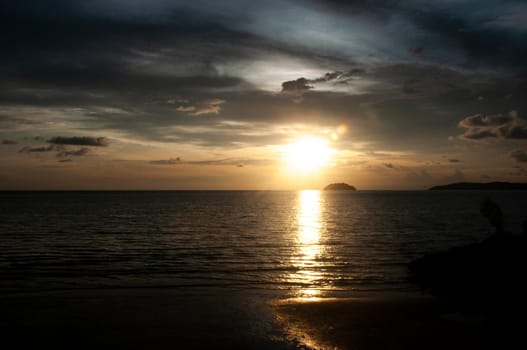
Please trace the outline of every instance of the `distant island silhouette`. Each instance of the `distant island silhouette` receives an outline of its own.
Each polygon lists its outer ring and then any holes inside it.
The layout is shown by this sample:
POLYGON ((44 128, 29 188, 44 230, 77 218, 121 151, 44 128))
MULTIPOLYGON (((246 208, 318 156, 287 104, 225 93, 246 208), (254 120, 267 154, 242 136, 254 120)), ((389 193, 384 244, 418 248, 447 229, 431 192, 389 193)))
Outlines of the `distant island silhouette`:
POLYGON ((431 187, 429 190, 527 190, 527 183, 521 183, 499 182, 478 183, 466 182, 462 182, 460 183, 454 183, 450 184, 431 187))
POLYGON ((322 189, 326 191, 328 190, 332 191, 337 190, 350 190, 355 191, 356 189, 355 187, 345 183, 333 183, 328 185, 322 189))

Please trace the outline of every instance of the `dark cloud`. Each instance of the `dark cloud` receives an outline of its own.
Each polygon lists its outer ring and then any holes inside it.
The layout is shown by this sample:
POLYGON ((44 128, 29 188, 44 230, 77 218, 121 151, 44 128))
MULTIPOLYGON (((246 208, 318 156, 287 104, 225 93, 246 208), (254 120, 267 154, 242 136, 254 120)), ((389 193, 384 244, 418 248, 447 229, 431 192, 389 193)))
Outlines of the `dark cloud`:
POLYGON ((396 167, 391 163, 384 163, 383 165, 387 168, 388 168, 392 169, 396 167))
MULTIPOLYGON (((41 121, 31 120, 26 118, 20 117, 15 117, 7 115, 2 115, 0 110, 0 128, 8 130, 9 129, 18 129, 26 127, 30 127, 32 126, 36 127, 43 124, 41 121)), ((1 92, 0 94, 0 100, 1 98, 1 92)))
MULTIPOLYGON (((54 11, 32 0, 23 6, 4 5, 2 28, 6 36, 4 55, 0 59, 4 79, 1 83, 0 103, 41 106, 69 106, 86 110, 80 121, 86 128, 115 130, 137 139, 173 142, 188 141, 205 145, 228 146, 234 141, 257 144, 274 141, 272 137, 249 137, 233 128, 229 138, 224 131, 170 133, 168 127, 181 126, 215 127, 218 118, 240 121, 268 123, 269 129, 277 122, 303 122, 317 126, 376 118, 381 126, 357 125, 364 137, 381 142, 401 142, 401 124, 408 138, 423 138, 423 143, 449 126, 444 114, 474 113, 467 100, 482 95, 491 102, 498 93, 509 95, 522 91, 509 76, 509 70, 502 72, 502 82, 491 81, 486 70, 471 73, 471 66, 445 56, 440 63, 425 60, 425 54, 433 56, 439 52, 459 52, 454 33, 449 30, 444 33, 448 40, 442 40, 441 22, 452 27, 458 14, 435 10, 434 5, 425 11, 416 6, 393 1, 362 2, 317 1, 318 8, 339 8, 339 15, 361 16, 361 21, 373 24, 382 31, 394 14, 405 23, 418 27, 422 36, 432 35, 439 40, 401 42, 401 52, 393 52, 388 47, 382 50, 384 59, 374 64, 359 63, 348 52, 311 46, 307 43, 270 38, 259 32, 237 27, 255 14, 251 5, 242 13, 239 21, 226 21, 220 16, 211 16, 204 7, 171 5, 166 2, 147 5, 140 0, 133 6, 117 2, 101 11, 91 10, 77 2, 53 1, 54 11), (255 76, 264 84, 267 78, 259 78, 261 71, 250 68, 252 62, 265 62, 267 55, 275 55, 277 71, 283 59, 290 59, 310 67, 323 68, 327 73, 321 76, 309 76, 283 83, 283 90, 301 94, 309 91, 303 102, 307 108, 290 106, 290 102, 260 91, 260 84, 250 85, 248 75, 255 76), (351 91, 362 82, 371 84, 359 90, 360 95, 318 90, 317 84, 332 86, 349 85, 351 91), (408 48, 421 48, 424 42, 431 42, 422 53, 406 64, 400 63, 400 55, 408 54, 408 48), (175 96, 189 99, 189 104, 148 104, 153 100, 171 100, 175 96), (121 108, 129 114, 119 115, 93 109, 101 107, 121 108), (129 11, 141 6, 148 7, 150 15, 145 17, 139 12, 132 16, 129 11), (207 106, 199 102, 214 99, 229 101, 223 105, 207 106), (207 119, 184 120, 185 114, 207 115, 207 119), (418 16, 425 16, 437 25, 422 23, 418 16), (249 75, 228 67, 246 67, 249 75), (164 5, 168 11, 151 11, 164 5), (410 105, 407 98, 415 99, 410 105)), ((511 135, 520 135, 522 130, 513 129, 511 135)), ((523 77, 512 71, 510 76, 523 77)), ((324 30, 315 26, 312 31, 324 30)), ((366 31, 358 26, 358 33, 366 31)), ((97 10, 99 3, 91 6, 97 10)))
MULTIPOLYGON (((379 27, 396 28, 390 25, 394 23, 399 27, 402 23, 408 30, 403 32, 410 38, 407 42, 411 48, 409 54, 414 55, 412 50, 421 48, 423 42, 430 43, 426 48, 426 53, 432 57, 436 56, 443 57, 457 63, 468 63, 479 66, 526 67, 522 59, 527 52, 527 44, 525 40, 525 27, 520 19, 526 10, 521 1, 512 0, 508 1, 491 0, 482 2, 472 1, 449 2, 407 1, 386 0, 370 1, 312 0, 318 6, 340 15, 346 14, 375 24, 379 27), (499 48, 495 50, 489 50, 489 47, 499 48)), ((425 56, 422 50, 420 56, 425 56)))
POLYGON ((510 125, 504 128, 500 129, 504 138, 515 139, 527 139, 527 124, 526 126, 524 122, 521 123, 524 125, 510 125))
POLYGON ((347 72, 343 72, 339 71, 329 72, 320 77, 312 79, 307 79, 303 77, 291 81, 287 81, 282 83, 282 92, 287 93, 291 93, 300 94, 315 88, 315 85, 321 83, 331 82, 335 84, 346 84, 351 79, 352 75, 363 72, 363 69, 356 68, 347 72))
POLYGON ((3 139, 1 143, 4 145, 15 145, 19 142, 13 140, 3 139))
POLYGON ((311 81, 302 77, 296 80, 283 82, 282 85, 282 92, 293 93, 303 92, 308 91, 308 90, 313 88, 313 86, 309 85, 311 81))
POLYGON ((232 158, 218 159, 195 161, 182 161, 179 156, 176 158, 172 158, 159 160, 155 160, 149 161, 150 164, 163 165, 187 164, 202 165, 217 165, 230 166, 243 167, 247 165, 267 165, 273 163, 271 160, 265 159, 242 159, 232 158))
POLYGON ((176 110, 182 112, 193 113, 196 109, 196 107, 191 105, 186 105, 188 106, 181 105, 176 108, 176 110))
POLYGON ((515 150, 511 152, 510 151, 509 156, 517 162, 522 163, 526 163, 527 161, 527 152, 523 150, 515 150))
POLYGON ((403 93, 411 95, 411 94, 415 94, 419 91, 416 86, 417 86, 418 81, 414 79, 409 79, 411 80, 406 80, 403 84, 402 89, 403 93))
POLYGON ((65 150, 61 151, 56 154, 57 157, 61 157, 80 156, 84 156, 90 153, 90 149, 86 147, 81 148, 76 150, 65 150))
MULTIPOLYGON (((37 2, 31 1, 22 6, 0 5, 0 30, 6 34, 3 38, 3 52, 10 52, 0 58, 0 71, 3 77, 0 87, 0 104, 50 106, 122 106, 126 104, 136 107, 142 105, 147 98, 178 94, 183 92, 200 95, 205 90, 225 89, 234 88, 244 83, 242 78, 218 71, 217 66, 233 59, 249 59, 264 47, 266 52, 276 52, 265 39, 227 27, 198 11, 190 11, 185 4, 180 4, 165 18, 117 18, 128 10, 125 6, 108 15, 104 12, 90 11, 81 2, 73 1, 67 4, 55 0, 55 10, 34 10, 43 7, 37 2)), ((93 8, 102 6, 94 3, 93 8)))
POLYGON ((107 147, 109 144, 109 140, 104 137, 87 137, 89 136, 77 137, 78 136, 70 137, 58 136, 50 139, 46 142, 57 145, 69 145, 84 146, 107 147))
POLYGON ((197 105, 184 104, 177 107, 176 110, 181 112, 185 112, 191 115, 197 116, 201 115, 212 114, 219 114, 221 109, 221 105, 225 103, 225 100, 217 99, 209 99, 203 101, 197 105))
POLYGON ((369 0, 360 1, 338 0, 308 0, 315 5, 317 9, 323 9, 340 15, 345 14, 356 16, 369 16, 378 20, 380 19, 385 20, 389 18, 394 10, 397 8, 397 1, 391 0, 379 0, 375 1, 369 0))
POLYGON ((469 116, 465 118, 459 122, 459 126, 464 128, 468 128, 489 127, 500 126, 511 123, 515 118, 511 115, 502 115, 486 116, 479 114, 473 116, 469 116))
POLYGON ((345 76, 346 77, 346 78, 351 76, 351 72, 349 72, 345 75, 343 74, 345 73, 338 71, 334 71, 336 72, 329 72, 324 75, 324 76, 311 80, 310 82, 314 83, 318 83, 325 82, 338 79, 341 77, 345 76))
POLYGON ((73 145, 96 146, 107 146, 108 144, 105 138, 77 137, 55 137, 47 141, 49 145, 43 146, 25 146, 18 152, 25 153, 33 153, 56 152, 56 157, 63 158, 74 156, 84 156, 91 153, 90 147, 83 147, 76 149, 72 149, 69 147, 73 145))
POLYGON ((226 165, 231 166, 242 167, 250 165, 259 166, 273 164, 274 161, 267 159, 250 159, 227 158, 223 159, 219 159, 199 161, 187 162, 191 164, 204 165, 226 165))
POLYGON ((458 123, 458 126, 467 129, 460 137, 463 139, 474 140, 482 140, 491 138, 506 139, 527 139, 527 122, 519 117, 517 111, 512 111, 507 115, 501 115, 487 116, 477 115, 467 117, 458 123))
POLYGON ((419 55, 423 53, 424 49, 424 47, 413 47, 409 49, 410 52, 415 55, 419 55))
MULTIPOLYGON (((27 135, 75 135, 76 130, 105 135, 121 135, 132 142, 170 142, 216 148, 229 148, 280 144, 296 133, 331 130, 342 124, 349 125, 349 132, 339 138, 336 148, 350 150, 354 142, 368 142, 372 148, 449 154, 445 144, 457 124, 464 129, 463 140, 527 139, 527 129, 524 120, 513 114, 497 114, 512 110, 525 111, 527 41, 524 24, 510 17, 516 1, 486 1, 436 2, 384 0, 376 1, 315 0, 256 2, 242 6, 236 1, 206 2, 125 0, 83 2, 71 0, 27 1, 0 3, 0 28, 3 34, 0 61, 0 129, 4 138, 12 138, 27 135), (291 95, 302 99, 302 103, 291 103, 291 95), (489 115, 473 115, 483 110, 489 115)), ((79 152, 78 147, 107 146, 107 139, 59 136, 50 140, 50 146, 27 146, 36 153, 55 145, 55 152, 79 152)), ((252 164, 250 160, 208 160, 216 165, 230 161, 233 165, 252 164)))
POLYGON ((47 145, 49 146, 42 146, 34 147, 26 146, 19 150, 19 152, 24 153, 39 153, 55 151, 57 149, 56 146, 52 145, 47 145))
POLYGON ((462 162, 458 159, 449 159, 447 160, 451 163, 457 163, 462 162))
POLYGON ((499 137, 499 133, 494 130, 490 129, 473 128, 469 130, 468 130, 462 135, 461 136, 462 139, 473 140, 480 140, 499 137))
POLYGON ((61 159, 59 160, 58 161, 58 162, 63 163, 71 162, 74 160, 70 159, 61 159))

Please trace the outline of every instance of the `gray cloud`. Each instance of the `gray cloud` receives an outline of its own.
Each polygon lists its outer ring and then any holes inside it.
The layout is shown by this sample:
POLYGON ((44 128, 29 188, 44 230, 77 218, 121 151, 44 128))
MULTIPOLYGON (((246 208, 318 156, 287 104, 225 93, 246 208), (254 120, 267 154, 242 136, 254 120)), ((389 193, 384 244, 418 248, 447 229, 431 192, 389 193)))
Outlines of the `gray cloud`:
POLYGON ((200 115, 209 114, 216 114, 220 113, 221 105, 225 103, 225 101, 220 99, 211 99, 213 100, 208 100, 204 101, 202 105, 195 108, 196 109, 189 114, 193 115, 197 115, 196 116, 200 115))
POLYGON ((272 160, 266 159, 231 158, 219 159, 204 160, 198 161, 182 161, 179 156, 178 158, 173 158, 149 161, 150 164, 161 165, 191 164, 196 165, 214 165, 212 166, 221 165, 234 166, 239 167, 243 167, 247 165, 266 165, 274 163, 272 160))
POLYGON ((44 146, 34 147, 26 146, 19 150, 19 152, 24 153, 39 153, 55 151, 57 149, 56 146, 52 145, 47 145, 49 146, 44 146))
MULTIPOLYGON (((184 100, 178 101, 185 104, 179 105, 176 109, 177 111, 184 112, 190 115, 196 116, 210 114, 216 114, 216 115, 220 113, 221 107, 226 101, 221 99, 207 99, 196 105, 190 104, 188 100, 184 100)), ((175 103, 171 100, 169 100, 169 103, 175 103)))
MULTIPOLYGON (((2 115, 2 113, 0 110, 0 128, 7 130, 15 130, 25 128, 33 127, 37 127, 43 124, 42 122, 25 118, 21 116, 19 117, 15 117, 7 115, 2 115)), ((0 108, 1 106, 1 92, 0 94, 0 108)), ((1 82, 0 85, 1 88, 1 82)))
POLYGON ((90 153, 90 149, 86 147, 81 148, 76 150, 64 150, 57 153, 56 156, 59 157, 79 156, 84 156, 90 153))
POLYGON ((17 142, 13 140, 3 139, 1 143, 1 144, 6 145, 15 145, 19 142, 17 142))
POLYGON ((527 125, 522 120, 522 125, 510 125, 502 129, 501 130, 502 134, 504 138, 515 139, 527 139, 527 125))
POLYGON ((527 161, 527 152, 523 150, 515 150, 511 152, 510 151, 509 156, 517 162, 522 163, 526 163, 527 161))
POLYGON ((497 138, 499 137, 499 133, 495 130, 489 129, 474 128, 467 130, 461 137, 462 139, 473 140, 480 140, 492 138, 497 138))
POLYGON ((314 79, 309 82, 314 83, 318 83, 336 80, 342 77, 348 78, 350 77, 352 73, 351 71, 345 74, 344 73, 339 71, 334 71, 336 72, 329 72, 324 75, 324 76, 314 79))
POLYGON ((227 165, 239 167, 242 167, 250 165, 260 166, 265 165, 273 164, 274 161, 267 159, 259 159, 237 158, 228 158, 224 159, 219 159, 211 160, 197 161, 189 162, 190 164, 207 165, 227 165))
MULTIPOLYGON (((242 6, 232 1, 212 2, 148 1, 96 1, 88 7, 77 1, 51 0, 44 5, 39 1, 28 0, 23 2, 3 2, 0 6, 0 29, 5 35, 0 63, 0 105, 12 108, 0 111, 0 128, 7 138, 15 138, 7 132, 50 135, 70 135, 77 130, 123 135, 130 140, 195 144, 205 147, 237 147, 275 145, 284 141, 291 125, 303 124, 308 131, 334 128, 341 124, 349 125, 349 132, 339 140, 338 147, 344 149, 354 142, 367 142, 380 149, 413 150, 417 153, 440 150, 445 155, 445 140, 461 117, 471 115, 459 124, 466 132, 460 137, 469 140, 526 139, 527 130, 521 118, 496 113, 513 110, 527 111, 525 72, 527 49, 524 28, 510 19, 512 2, 487 1, 482 5, 474 1, 451 2, 446 6, 420 1, 353 1, 329 0, 258 2, 242 6), (291 104, 291 95, 302 95, 302 104, 291 104), (36 112, 29 116, 23 108, 31 105, 36 112), (204 104, 209 100, 229 101, 222 104, 204 104), (480 110, 488 111, 491 116, 473 115, 480 110), (310 23, 309 34, 305 29, 305 23, 310 23), (205 118, 188 118, 194 114, 205 118), (44 115, 43 108, 53 111, 44 115)), ((98 145, 76 142, 55 144, 89 147, 98 145)))
POLYGON ((57 145, 69 145, 84 146, 107 147, 109 144, 109 140, 104 137, 90 137, 86 136, 78 137, 76 136, 72 137, 58 136, 50 139, 46 142, 57 145))
POLYGON ((192 112, 196 110, 196 107, 194 106, 179 106, 175 109, 178 111, 185 112, 192 112))
POLYGON ((423 53, 424 51, 424 47, 413 47, 409 49, 410 52, 415 55, 419 55, 423 53))
POLYGON ((180 157, 176 157, 178 158, 172 158, 164 160, 155 160, 149 161, 150 164, 163 165, 168 165, 181 164, 181 160, 180 157))
POLYGON ((402 92, 409 95, 414 94, 415 94, 420 91, 416 88, 418 81, 414 79, 409 79, 411 80, 406 80, 403 84, 402 88, 402 92))
POLYGON ((469 116, 460 121, 458 125, 464 128, 492 127, 498 126, 502 126, 510 123, 514 121, 514 117, 511 115, 503 115, 485 116, 480 114, 476 114, 478 115, 469 116))
MULTIPOLYGON (((274 126, 300 123, 317 127, 328 127, 342 124, 353 125, 354 137, 358 140, 367 140, 399 149, 417 147, 424 149, 434 147, 435 138, 438 143, 452 133, 451 125, 457 122, 456 115, 472 111, 470 92, 456 86, 473 85, 484 77, 431 66, 399 65, 374 69, 361 73, 361 79, 372 79, 380 82, 369 87, 362 94, 352 95, 341 92, 323 91, 315 89, 304 95, 302 104, 292 104, 288 94, 273 94, 256 90, 238 91, 227 91, 211 94, 207 91, 195 90, 191 93, 166 93, 162 91, 155 91, 153 96, 148 96, 148 91, 143 91, 146 96, 126 96, 128 89, 121 93, 111 93, 115 98, 100 97, 97 105, 85 105, 81 108, 71 108, 75 120, 88 130, 114 130, 132 139, 167 142, 186 142, 208 146, 230 147, 235 142, 256 146, 280 142, 276 135, 257 135, 250 125, 242 129, 233 126, 219 127, 221 120, 265 124, 265 130, 272 130, 274 126), (175 109, 180 106, 199 107, 201 101, 214 99, 230 101, 221 105, 221 113, 207 115, 207 118, 188 118, 188 112, 178 113, 175 109), (401 84, 409 77, 417 81, 416 93, 411 96, 401 93, 401 84), (207 131, 202 133, 194 131, 194 127, 207 131), (154 100, 164 103, 150 103, 154 100), (172 99, 174 103, 166 103, 172 99)), ((510 89, 519 89, 507 76, 498 81, 488 81, 489 86, 508 94, 510 89)), ((501 98, 500 103, 522 106, 520 97, 507 99, 501 98)), ((18 115, 25 115, 22 109, 18 115)), ((68 110, 59 111, 70 114, 68 110)))
POLYGON ((302 77, 296 80, 283 82, 282 85, 282 92, 291 93, 301 93, 313 88, 313 86, 309 85, 311 81, 302 77))
POLYGON ((91 146, 100 147, 106 147, 108 144, 107 139, 101 137, 97 138, 93 137, 63 137, 59 136, 47 140, 48 145, 44 146, 26 146, 18 151, 22 153, 33 153, 56 152, 56 157, 63 158, 74 156, 84 156, 91 153, 91 146), (89 147, 83 147, 76 149, 71 149, 70 146, 80 146, 78 145, 89 146, 89 147))
POLYGON ((482 140, 491 138, 506 139, 527 139, 527 122, 519 117, 517 111, 512 111, 507 115, 500 115, 488 116, 478 115, 466 117, 458 123, 458 126, 467 129, 459 138, 470 140, 482 140))
POLYGON ((346 84, 350 80, 352 75, 363 72, 363 70, 357 68, 344 73, 340 71, 329 72, 320 77, 312 79, 307 79, 303 77, 299 78, 295 80, 287 81, 282 83, 282 92, 285 93, 301 94, 305 92, 314 88, 316 84, 330 82, 337 84, 346 84))
MULTIPOLYGON (((0 103, 82 107, 88 110, 94 107, 126 107, 129 115, 116 115, 106 111, 88 115, 79 120, 87 128, 117 130, 137 139, 174 142, 190 139, 196 143, 219 146, 226 145, 239 136, 244 142, 256 144, 267 142, 272 138, 250 138, 233 132, 230 137, 216 137, 210 133, 174 135, 167 131, 169 126, 211 126, 208 119, 224 118, 231 120, 267 122, 271 126, 284 120, 322 126, 371 118, 379 119, 380 127, 363 124, 355 126, 359 134, 377 142, 401 142, 402 123, 407 138, 423 138, 423 142, 446 129, 449 121, 442 115, 449 112, 473 114, 473 107, 467 101, 475 96, 485 95, 489 101, 496 101, 500 95, 514 95, 507 104, 512 104, 518 91, 522 89, 506 70, 497 82, 488 71, 473 71, 446 59, 447 65, 437 64, 424 58, 406 63, 390 59, 391 52, 384 50, 387 56, 383 63, 366 63, 338 50, 330 54, 324 50, 268 38, 233 27, 232 23, 218 22, 217 17, 200 14, 201 9, 178 13, 174 17, 125 20, 119 23, 96 14, 85 15, 82 8, 72 2, 68 9, 74 12, 78 25, 75 37, 68 28, 68 17, 58 10, 65 6, 57 6, 56 20, 41 19, 34 25, 40 29, 9 33, 29 45, 22 47, 13 47, 5 60, 11 59, 5 73, 9 76, 1 90, 0 103), (330 73, 292 81, 292 91, 309 92, 303 101, 307 108, 290 106, 290 102, 261 92, 258 85, 249 85, 246 74, 226 67, 250 67, 253 61, 264 61, 269 54, 279 57, 273 64, 279 65, 282 59, 291 59, 309 67, 322 68, 330 73), (201 108, 198 103, 165 106, 148 104, 147 100, 170 100, 175 96, 192 101, 215 99, 230 101, 219 109, 201 108), (376 83, 360 88, 361 96, 355 96, 318 90, 316 85, 346 83, 353 89, 363 83, 376 83), (39 42, 46 42, 57 50, 33 50, 39 42), (209 115, 205 118, 183 119, 184 114, 209 115), (178 115, 174 115, 174 107, 188 108, 178 115), (77 42, 74 48, 63 45, 73 39, 77 42), (40 60, 19 60, 37 55, 40 60), (100 26, 93 26, 93 15, 100 26), (92 54, 92 47, 97 47, 97 54, 92 54), (351 80, 353 74, 363 79, 351 80), (407 98, 415 99, 410 105, 407 98)), ((377 18, 379 7, 356 5, 362 15, 370 14, 377 18)), ((438 48, 426 47, 426 54, 443 50, 444 41, 437 41, 438 48)), ((386 15, 402 10, 392 4, 382 8, 386 15)), ((408 54, 408 47, 421 47, 421 42, 401 46, 403 52, 408 54)), ((31 18, 43 16, 37 10, 31 18)), ((26 12, 19 9, 18 15, 23 17, 26 12)), ((413 21, 413 17, 406 14, 404 18, 413 21)), ((424 14, 434 19, 438 14, 424 14)), ((259 74, 248 68, 252 76, 259 74)))

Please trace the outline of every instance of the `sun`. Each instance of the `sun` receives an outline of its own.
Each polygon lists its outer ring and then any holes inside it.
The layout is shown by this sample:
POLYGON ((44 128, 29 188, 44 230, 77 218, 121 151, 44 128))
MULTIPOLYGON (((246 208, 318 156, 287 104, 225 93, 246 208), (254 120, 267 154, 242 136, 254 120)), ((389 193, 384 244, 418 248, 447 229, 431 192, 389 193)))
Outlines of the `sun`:
POLYGON ((304 137, 296 141, 283 147, 283 152, 285 164, 291 171, 305 173, 309 173, 318 170, 323 167, 328 165, 333 150, 328 147, 328 141, 319 138, 311 137, 304 137))

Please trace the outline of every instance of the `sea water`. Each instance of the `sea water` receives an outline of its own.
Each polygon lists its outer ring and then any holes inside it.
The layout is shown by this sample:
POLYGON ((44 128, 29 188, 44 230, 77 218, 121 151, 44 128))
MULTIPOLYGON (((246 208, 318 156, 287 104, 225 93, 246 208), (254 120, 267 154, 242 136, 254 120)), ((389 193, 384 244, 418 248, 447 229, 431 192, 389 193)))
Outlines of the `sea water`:
MULTIPOLYGON (((0 298, 5 312, 20 324, 37 329, 53 320, 61 325, 76 324, 82 329, 93 320, 108 322, 98 330, 106 330, 136 317, 144 319, 140 329, 159 323, 172 325, 180 330, 169 333, 190 347, 205 336, 212 343, 219 341, 246 346, 269 348, 268 335, 275 331, 272 318, 265 307, 265 301, 289 298, 346 297, 419 292, 408 280, 407 262, 426 253, 481 240, 493 233, 493 229, 479 211, 482 198, 490 197, 502 207, 508 232, 520 233, 522 221, 527 217, 527 196, 525 192, 439 191, 308 191, 290 192, 268 191, 102 191, 98 192, 0 192, 0 298), (145 319, 145 315, 160 315, 165 312, 185 316, 165 320, 145 319), (211 334, 210 324, 224 329, 211 334), (108 313, 121 315, 115 319, 107 319, 108 313), (17 296, 32 295, 30 299, 17 296)), ((152 334, 165 334, 156 327, 152 334)))

